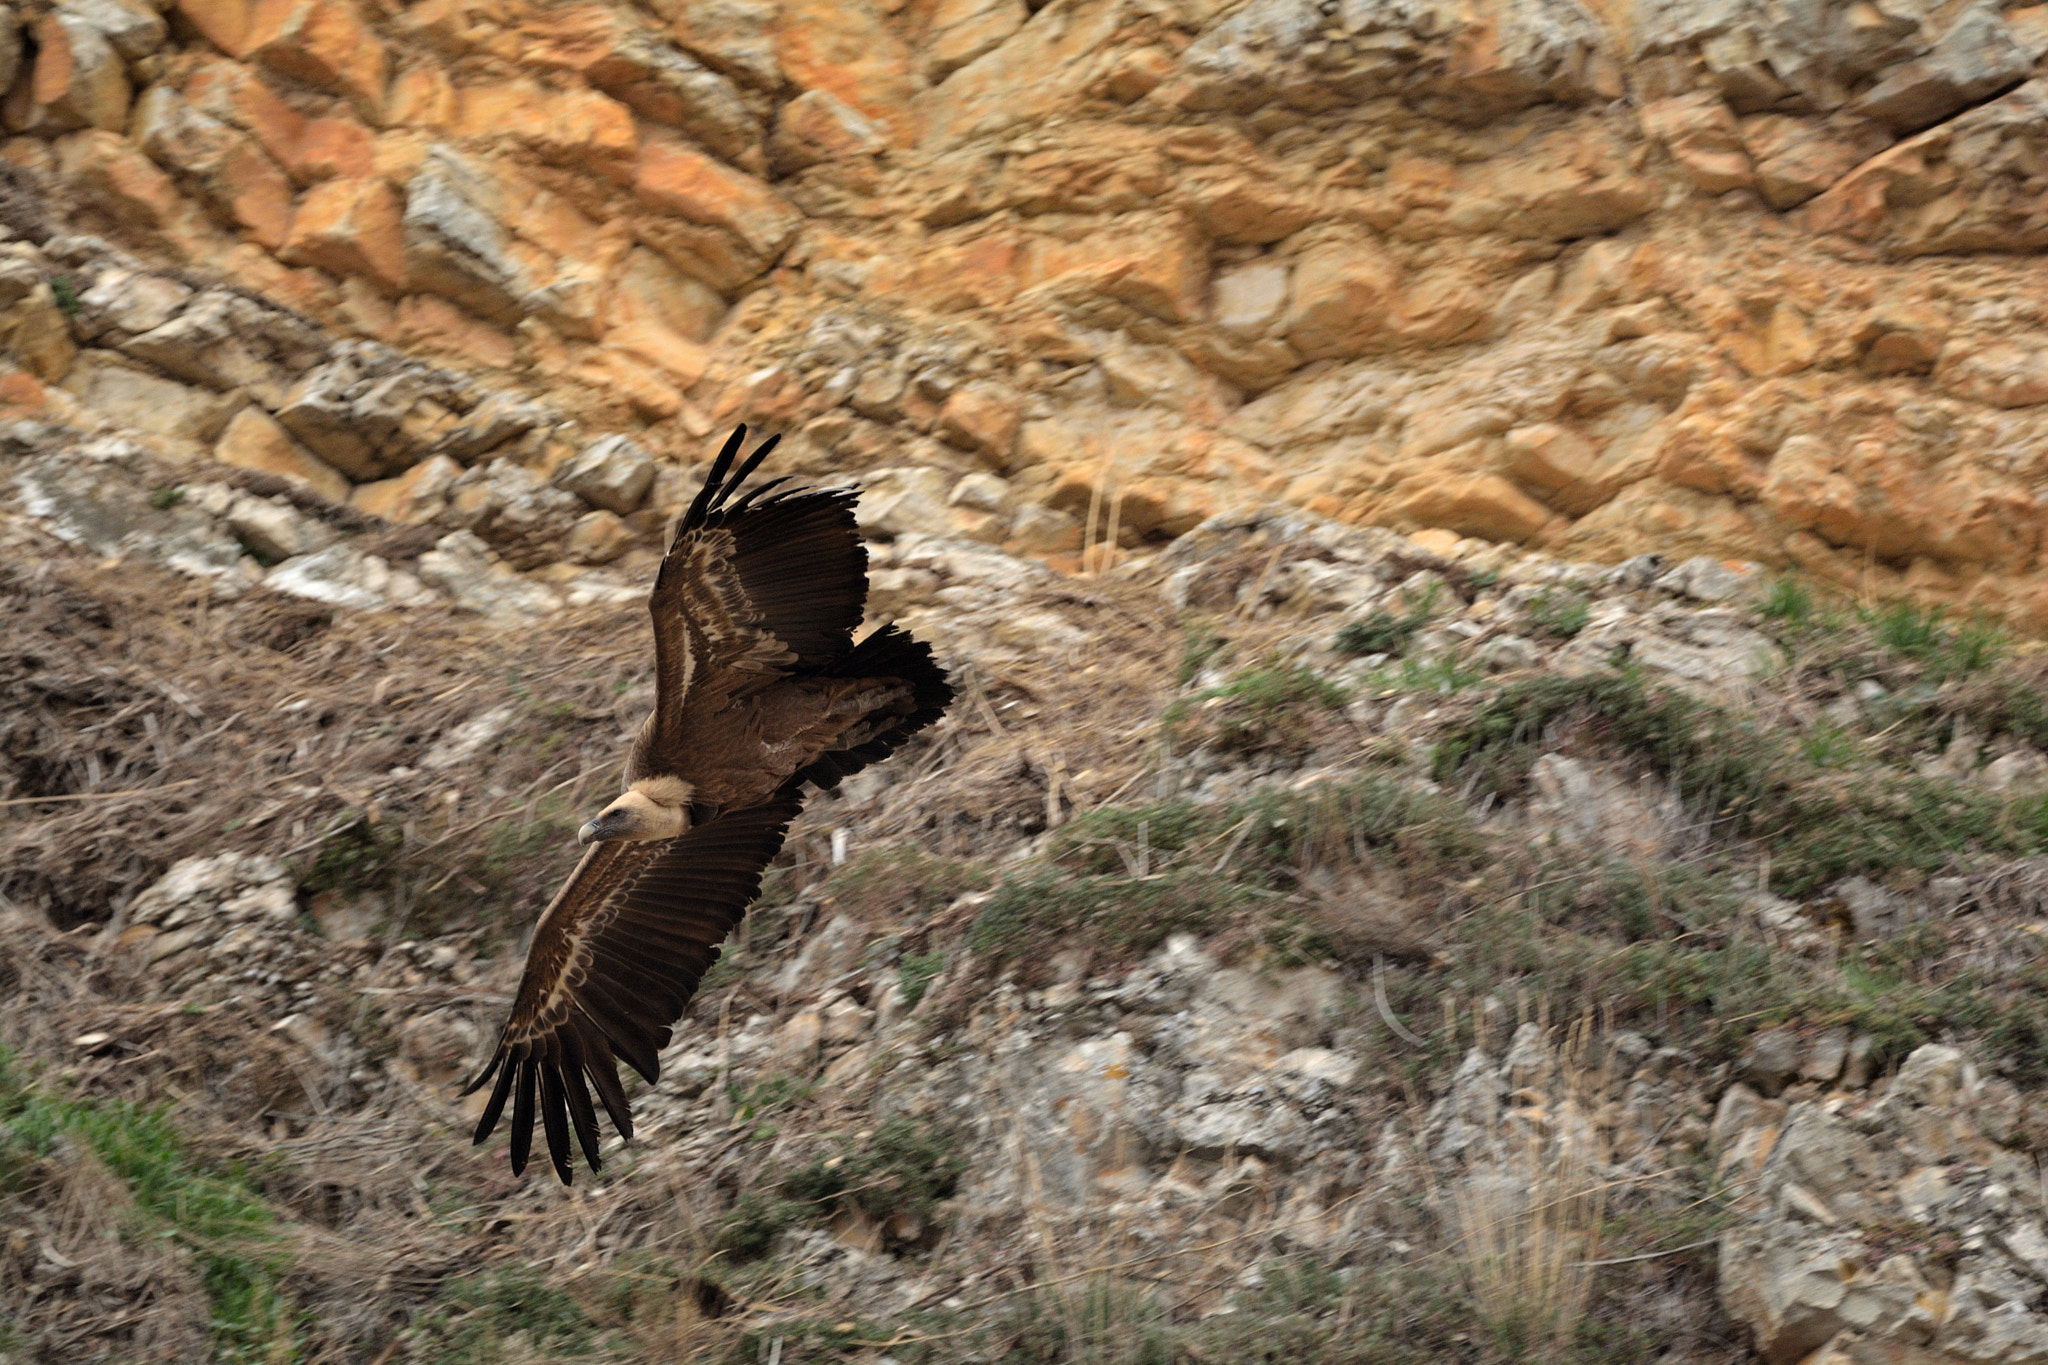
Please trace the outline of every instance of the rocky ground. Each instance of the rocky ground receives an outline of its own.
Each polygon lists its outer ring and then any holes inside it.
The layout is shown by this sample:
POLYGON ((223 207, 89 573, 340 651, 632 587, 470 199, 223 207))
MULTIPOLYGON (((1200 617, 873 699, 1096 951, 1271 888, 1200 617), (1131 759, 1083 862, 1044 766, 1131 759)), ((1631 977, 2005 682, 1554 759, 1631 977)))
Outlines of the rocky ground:
POLYGON ((7 1068, 0 1082, 6 1353, 23 1360, 1224 1360, 1821 1359, 2030 1360, 2048 1343, 2048 1237, 2035 1153, 2048 1139, 2048 983, 2038 930, 2048 887, 2048 730, 2039 657, 1992 624, 1909 606, 1864 609, 1748 565, 1701 558, 1584 566, 1474 540, 1430 544, 1282 508, 1210 519, 1166 547, 1076 577, 936 529, 874 529, 875 605, 935 641, 962 686, 953 714, 908 754, 810 805, 761 900, 637 1104, 642 1135, 570 1191, 466 1142, 475 1104, 455 1098, 504 1006, 530 915, 573 858, 568 831, 602 795, 652 686, 632 563, 515 570, 474 531, 404 528, 233 470, 166 467, 140 445, 31 422, 10 427, 1 656, 7 1068))

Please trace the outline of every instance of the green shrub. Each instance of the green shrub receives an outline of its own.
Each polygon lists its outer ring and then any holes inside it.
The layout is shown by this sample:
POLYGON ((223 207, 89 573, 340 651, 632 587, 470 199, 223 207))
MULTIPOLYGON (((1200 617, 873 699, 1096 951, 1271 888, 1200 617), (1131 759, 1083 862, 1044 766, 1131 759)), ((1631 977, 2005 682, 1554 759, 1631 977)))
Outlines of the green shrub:
POLYGON ((1796 630, 1806 627, 1812 620, 1814 607, 1811 593, 1804 583, 1791 577, 1780 577, 1772 582, 1760 607, 1761 614, 1768 619, 1777 621, 1796 630))
POLYGON ((1302 666, 1276 666, 1249 671, 1225 685, 1208 689, 1173 703, 1162 718, 1169 728, 1178 727, 1197 714, 1212 728, 1214 745, 1229 752, 1304 748, 1313 737, 1313 718, 1318 712, 1341 708, 1349 699, 1349 690, 1302 666))
POLYGON ((1341 627, 1334 637, 1332 648, 1338 653, 1355 656, 1404 654, 1413 637, 1434 613, 1438 587, 1433 584, 1420 601, 1405 611, 1397 614, 1382 607, 1373 609, 1363 620, 1349 623, 1341 627))
POLYGON ((904 1010, 914 1009, 924 996, 932 982, 944 968, 944 954, 937 951, 923 953, 907 953, 899 962, 897 967, 899 987, 904 1010))
POLYGON ((1584 595, 1546 588, 1530 601, 1529 610, 1532 627, 1537 633, 1563 639, 1571 639, 1583 630, 1590 618, 1592 601, 1584 595))

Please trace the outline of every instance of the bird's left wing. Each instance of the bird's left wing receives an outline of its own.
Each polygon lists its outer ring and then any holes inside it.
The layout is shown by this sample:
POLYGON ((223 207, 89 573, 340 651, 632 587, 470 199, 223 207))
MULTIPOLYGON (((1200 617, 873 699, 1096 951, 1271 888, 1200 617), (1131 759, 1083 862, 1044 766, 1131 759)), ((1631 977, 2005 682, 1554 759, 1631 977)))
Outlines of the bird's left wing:
POLYGON ((622 1137, 632 1137, 632 1120, 614 1059, 626 1061, 651 1084, 659 1077, 658 1054, 726 937, 759 891, 762 872, 779 850, 802 799, 793 783, 763 805, 719 816, 668 842, 607 842, 592 848, 538 923, 514 1004, 488 1065, 463 1091, 466 1095, 497 1078, 473 1139, 480 1144, 494 1131, 509 1098, 513 1106, 510 1140, 514 1174, 524 1173, 537 1112, 543 1124, 554 1169, 565 1184, 572 1180, 571 1125, 593 1171, 601 1167, 593 1087, 622 1137))
POLYGON ((753 686, 792 667, 819 664, 845 655, 865 611, 867 558, 854 515, 859 492, 852 488, 787 488, 782 477, 741 489, 779 439, 766 439, 734 470, 747 429, 742 424, 722 449, 663 558, 649 600, 655 636, 658 692, 652 735, 656 752, 669 752, 680 742, 686 703, 717 708, 719 695, 753 686))

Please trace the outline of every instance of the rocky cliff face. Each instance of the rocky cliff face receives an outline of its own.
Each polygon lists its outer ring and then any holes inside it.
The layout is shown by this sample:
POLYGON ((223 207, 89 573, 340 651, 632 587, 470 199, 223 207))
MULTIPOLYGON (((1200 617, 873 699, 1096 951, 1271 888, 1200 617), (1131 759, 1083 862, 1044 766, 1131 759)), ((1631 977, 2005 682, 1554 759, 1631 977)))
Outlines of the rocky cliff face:
POLYGON ((696 0, 678 5, 70 0, 0 8, 0 1356, 0 1360, 1151 1360, 2020 1362, 2047 1353, 2048 721, 2039 653, 1928 602, 2047 624, 2036 509, 2048 399, 2039 281, 2048 12, 1980 3, 1452 4, 1327 0, 696 0), (475 1112, 453 1096, 503 1008, 525 926, 652 696, 640 594, 709 441, 738 419, 787 431, 780 469, 863 481, 875 608, 933 641, 962 686, 955 712, 900 762, 816 801, 637 1107, 643 1137, 568 1195, 463 1145, 475 1112))
MULTIPOLYGON (((1649 549, 1792 564, 1879 597, 1904 593, 2046 621, 2037 561, 2044 370, 2038 280, 2043 13, 1991 3, 1384 4, 1361 0, 736 0, 558 5, 362 0, 38 0, 0 12, 6 151, 78 226, 188 274, 134 307, 173 332, 156 356, 73 301, 120 288, 16 247, 7 410, 85 424, 127 401, 184 457, 255 454, 373 510, 394 506, 379 484, 427 460, 422 518, 455 470, 514 460, 543 479, 597 435, 626 434, 661 465, 693 460, 710 432, 740 418, 790 429, 790 458, 810 470, 893 468, 944 491, 985 475, 965 507, 977 538, 1069 565, 1093 544, 1158 545, 1218 511, 1276 498, 1339 520, 1507 541, 1608 561, 1649 549), (332 336, 388 347, 548 408, 552 441, 358 444, 288 417, 374 375, 287 367, 270 386, 170 354, 248 325, 231 291, 252 290, 332 336)), ((629 491, 559 509, 585 559, 650 537, 629 491)), ((432 393, 422 423, 460 416, 461 404, 432 393)), ((565 531, 542 516, 535 530, 559 559, 565 531)))

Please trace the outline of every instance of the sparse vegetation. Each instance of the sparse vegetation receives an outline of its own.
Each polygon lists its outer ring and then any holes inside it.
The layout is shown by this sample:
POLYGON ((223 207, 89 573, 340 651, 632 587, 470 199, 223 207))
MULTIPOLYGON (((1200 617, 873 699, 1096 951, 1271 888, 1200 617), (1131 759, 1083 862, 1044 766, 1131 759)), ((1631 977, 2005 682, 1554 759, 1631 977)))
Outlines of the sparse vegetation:
POLYGON ((1435 613, 1439 588, 1433 584, 1419 600, 1398 614, 1383 607, 1374 608, 1364 619, 1344 624, 1336 633, 1332 646, 1338 653, 1356 656, 1404 654, 1413 637, 1435 613))
POLYGON ((1302 750, 1312 742, 1319 713, 1339 709, 1349 698, 1349 690, 1308 668, 1299 666, 1270 666, 1252 670, 1221 686, 1207 689, 1172 704, 1163 716, 1168 728, 1192 726, 1198 719, 1207 731, 1209 742, 1225 752, 1248 753, 1269 750, 1302 750))
POLYGON ((69 274, 57 274, 50 277, 49 282, 54 302, 61 313, 69 319, 76 319, 81 313, 81 302, 76 281, 69 274))
POLYGON ((1586 595, 1546 587, 1529 603, 1530 624, 1538 634, 1568 640, 1578 635, 1590 620, 1592 602, 1586 595))

